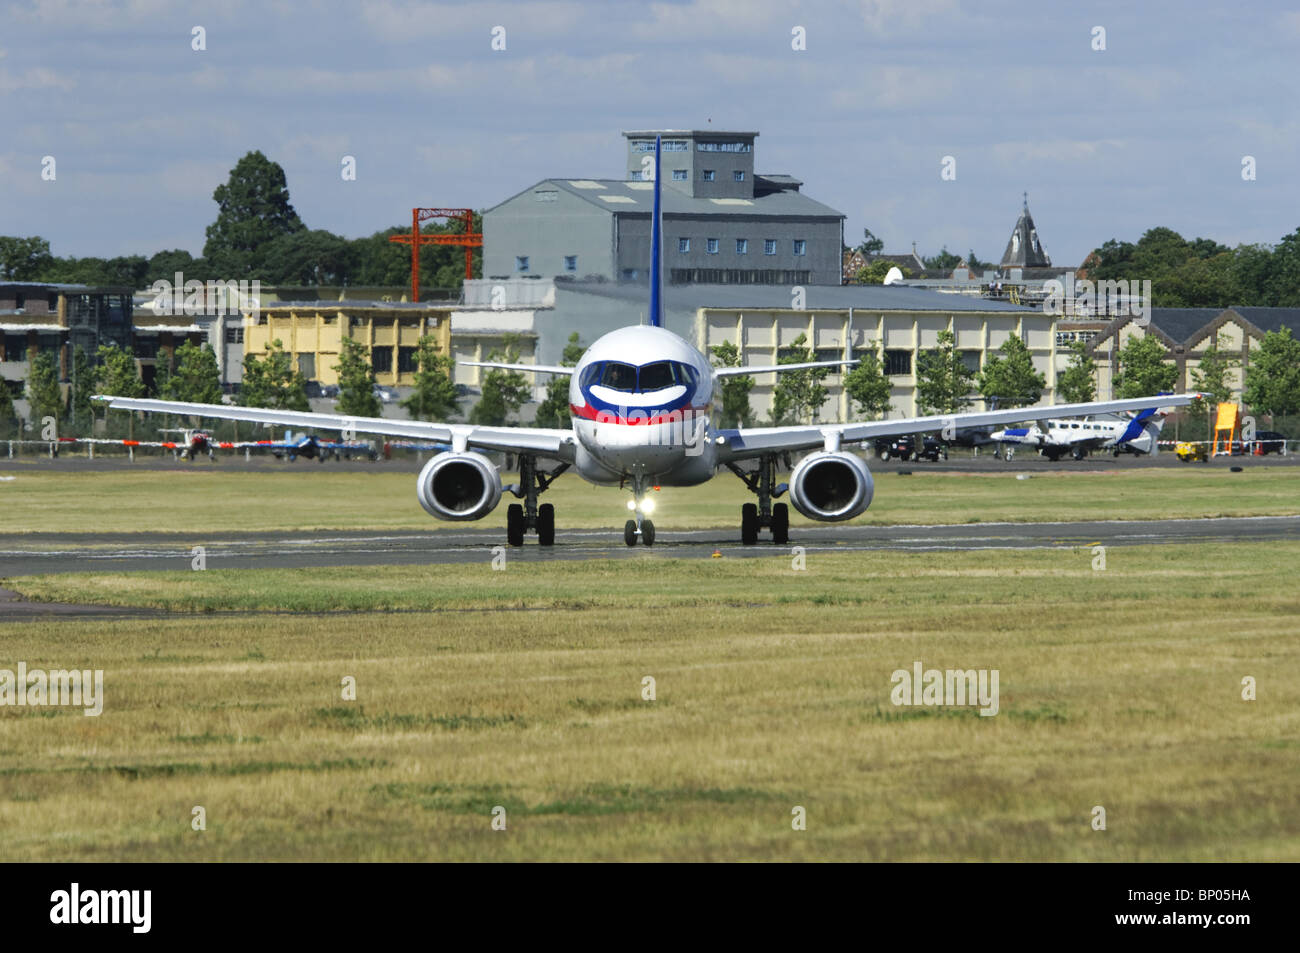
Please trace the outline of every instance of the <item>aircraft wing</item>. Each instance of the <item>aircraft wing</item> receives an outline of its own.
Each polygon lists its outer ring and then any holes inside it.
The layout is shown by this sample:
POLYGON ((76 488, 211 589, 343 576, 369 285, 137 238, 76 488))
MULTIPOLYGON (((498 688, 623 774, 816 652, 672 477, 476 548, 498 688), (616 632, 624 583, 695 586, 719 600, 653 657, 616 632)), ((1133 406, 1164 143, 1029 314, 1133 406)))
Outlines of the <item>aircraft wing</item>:
POLYGON ((576 368, 563 366, 514 363, 490 362, 458 361, 463 366, 480 367, 510 370, 524 372, 547 373, 555 375, 571 376, 576 368))
POLYGON ((473 448, 514 453, 538 453, 566 461, 573 459, 573 434, 568 430, 521 427, 497 427, 378 418, 224 405, 218 405, 96 395, 93 399, 106 403, 110 409, 130 410, 333 430, 422 439, 451 444, 456 450, 473 448))
POLYGON ((861 362, 857 359, 794 363, 771 365, 725 366, 713 368, 716 377, 724 377, 770 373, 777 373, 802 369, 839 367, 845 365, 856 365, 861 362))
POLYGON ((1195 393, 1120 400, 1018 408, 858 423, 845 423, 731 430, 720 431, 715 439, 719 442, 717 458, 721 463, 755 457, 769 452, 792 452, 829 447, 842 442, 858 442, 877 438, 957 428, 1004 425, 1025 421, 1152 408, 1184 406, 1196 399, 1195 393))

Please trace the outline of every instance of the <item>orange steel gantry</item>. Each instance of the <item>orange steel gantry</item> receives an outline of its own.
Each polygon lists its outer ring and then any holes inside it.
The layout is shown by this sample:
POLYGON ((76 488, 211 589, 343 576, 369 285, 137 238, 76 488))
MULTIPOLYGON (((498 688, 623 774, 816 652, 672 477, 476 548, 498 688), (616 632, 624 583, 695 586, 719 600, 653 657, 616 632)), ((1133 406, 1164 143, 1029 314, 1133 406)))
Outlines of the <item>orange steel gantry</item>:
POLYGON ((411 245, 411 302, 419 302, 419 249, 422 244, 465 246, 465 279, 472 279, 472 248, 483 246, 482 234, 473 232, 473 210, 464 208, 412 208, 412 227, 410 235, 392 236, 389 241, 411 245), (438 218, 464 222, 464 233, 421 234, 420 223, 438 218))

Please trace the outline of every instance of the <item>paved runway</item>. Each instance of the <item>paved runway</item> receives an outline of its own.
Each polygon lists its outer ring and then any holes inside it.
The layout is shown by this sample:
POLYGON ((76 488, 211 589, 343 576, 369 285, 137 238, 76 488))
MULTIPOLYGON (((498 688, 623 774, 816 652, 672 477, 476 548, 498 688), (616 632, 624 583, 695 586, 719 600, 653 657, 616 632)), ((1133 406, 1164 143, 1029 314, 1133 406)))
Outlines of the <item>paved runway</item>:
MULTIPOLYGON (((44 573, 191 569, 193 546, 204 546, 207 567, 240 569, 467 563, 491 560, 494 548, 505 544, 500 529, 456 529, 436 531, 353 531, 199 534, 80 534, 0 535, 0 578, 44 573)), ((988 550, 1274 540, 1300 540, 1300 516, 1053 523, 990 523, 932 526, 822 526, 793 528, 790 546, 803 546, 808 552, 988 550)), ((530 537, 523 548, 509 551, 511 560, 534 561, 615 558, 709 558, 716 548, 726 557, 754 558, 790 550, 767 543, 742 547, 734 530, 660 531, 654 547, 626 547, 619 529, 558 532, 555 547, 543 549, 530 537)))

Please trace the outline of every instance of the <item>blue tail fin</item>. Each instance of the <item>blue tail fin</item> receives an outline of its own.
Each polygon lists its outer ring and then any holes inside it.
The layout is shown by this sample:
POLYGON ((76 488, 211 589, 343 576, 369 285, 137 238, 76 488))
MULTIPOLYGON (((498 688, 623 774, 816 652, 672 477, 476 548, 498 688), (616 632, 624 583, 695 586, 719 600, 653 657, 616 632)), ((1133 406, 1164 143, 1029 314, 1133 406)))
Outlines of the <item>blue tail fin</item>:
POLYGON ((661 170, 660 166, 661 152, 661 138, 656 136, 654 160, 653 211, 651 234, 651 260, 649 324, 657 327, 662 326, 662 269, 661 200, 661 170))

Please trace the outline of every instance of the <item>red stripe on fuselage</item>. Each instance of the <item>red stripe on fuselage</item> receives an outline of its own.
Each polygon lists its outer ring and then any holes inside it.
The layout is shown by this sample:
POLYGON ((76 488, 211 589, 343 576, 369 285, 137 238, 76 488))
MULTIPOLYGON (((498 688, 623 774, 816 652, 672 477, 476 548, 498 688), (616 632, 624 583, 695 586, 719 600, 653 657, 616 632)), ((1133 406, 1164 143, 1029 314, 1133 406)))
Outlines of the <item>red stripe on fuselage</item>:
POLYGON ((589 404, 582 407, 570 405, 570 410, 573 415, 596 422, 629 426, 679 423, 690 419, 690 415, 703 413, 708 410, 709 406, 690 407, 653 417, 640 417, 630 418, 613 415, 607 411, 600 411, 589 404))

